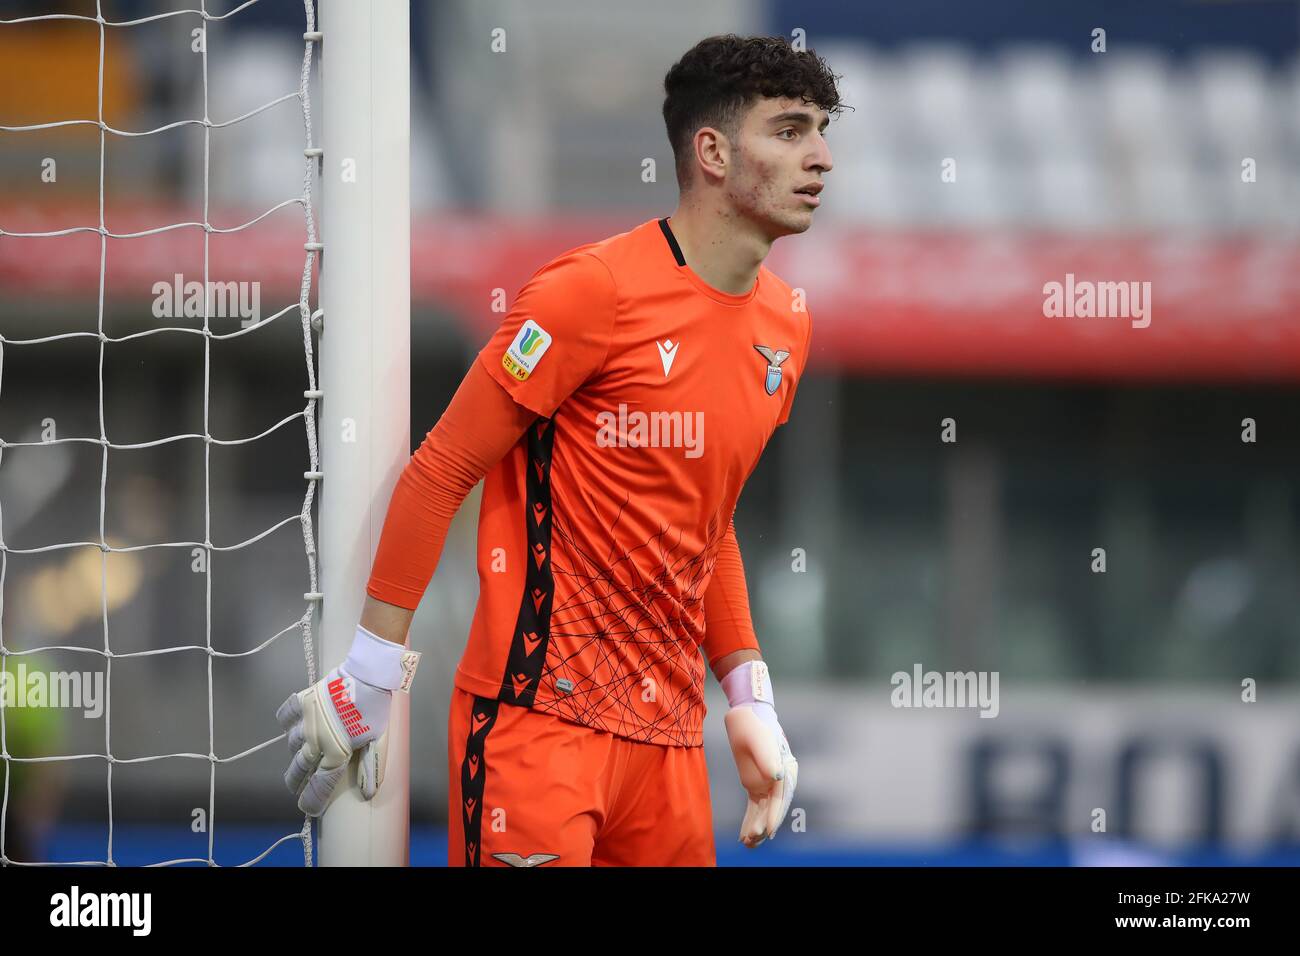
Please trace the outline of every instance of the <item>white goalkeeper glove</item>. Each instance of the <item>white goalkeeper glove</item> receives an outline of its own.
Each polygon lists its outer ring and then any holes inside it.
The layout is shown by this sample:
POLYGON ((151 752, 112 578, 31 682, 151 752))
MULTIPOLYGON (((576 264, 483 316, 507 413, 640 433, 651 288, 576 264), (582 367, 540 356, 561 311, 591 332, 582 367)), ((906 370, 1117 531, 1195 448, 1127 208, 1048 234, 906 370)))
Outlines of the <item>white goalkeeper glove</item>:
POLYGON ((729 672, 720 682, 731 706, 723 719, 742 785, 748 793, 748 803, 740 831, 740 841, 752 849, 775 836, 789 810, 797 782, 798 766, 774 710, 772 688, 766 664, 762 660, 745 662, 729 672))
POLYGON ((321 680, 301 692, 290 695, 277 712, 277 720, 287 732, 287 744, 294 757, 284 777, 287 788, 298 797, 298 808, 310 816, 321 816, 356 750, 363 750, 358 767, 358 784, 365 799, 372 799, 382 782, 387 745, 386 735, 394 690, 408 691, 421 655, 381 638, 359 625, 347 659, 321 680))

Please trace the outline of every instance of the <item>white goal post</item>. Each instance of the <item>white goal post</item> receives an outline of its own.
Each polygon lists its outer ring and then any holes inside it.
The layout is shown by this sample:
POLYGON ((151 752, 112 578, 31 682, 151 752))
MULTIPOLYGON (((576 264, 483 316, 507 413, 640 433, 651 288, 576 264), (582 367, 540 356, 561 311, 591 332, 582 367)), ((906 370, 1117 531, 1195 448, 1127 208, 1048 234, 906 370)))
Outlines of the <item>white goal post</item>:
MULTIPOLYGON (((409 0, 318 0, 322 91, 321 242, 320 305, 323 315, 320 349, 322 479, 320 506, 321 628, 322 668, 329 668, 345 658, 364 605, 364 592, 392 490, 410 455, 410 391, 409 0)), ((358 865, 406 866, 409 861, 409 697, 395 692, 384 781, 374 801, 362 800, 353 775, 322 819, 318 862, 322 866, 358 865)))

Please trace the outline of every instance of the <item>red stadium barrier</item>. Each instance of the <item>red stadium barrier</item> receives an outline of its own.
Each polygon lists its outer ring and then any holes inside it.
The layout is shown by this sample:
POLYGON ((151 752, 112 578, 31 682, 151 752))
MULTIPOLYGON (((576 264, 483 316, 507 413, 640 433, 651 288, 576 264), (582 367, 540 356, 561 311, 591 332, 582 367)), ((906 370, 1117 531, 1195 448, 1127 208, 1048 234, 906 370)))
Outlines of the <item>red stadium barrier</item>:
MULTIPOLYGON (((1089 236, 940 232, 886 232, 822 222, 805 236, 777 241, 767 264, 790 285, 805 290, 815 321, 813 365, 857 374, 1024 375, 1090 379, 1300 382, 1300 239, 1265 236, 1089 236), (1046 316, 1044 285, 1051 283, 1150 283, 1150 323, 1131 317, 1046 316)), ((491 309, 495 289, 503 289, 507 303, 540 265, 565 250, 628 228, 638 220, 549 215, 535 218, 456 214, 422 218, 412 226, 412 293, 415 303, 445 307, 461 316, 472 338, 483 341, 502 316, 491 309)), ((17 297, 79 302, 97 297, 100 262, 99 238, 93 232, 58 238, 21 238, 0 233, 0 315, 17 297)), ((303 229, 300 209, 293 205, 236 234, 213 233, 208 253, 212 281, 261 281, 264 305, 275 295, 295 296, 301 276, 303 229)), ((106 296, 111 300, 149 300, 154 283, 203 279, 202 229, 193 226, 152 236, 111 241, 105 263, 106 296)), ((96 223, 94 208, 0 203, 0 230, 40 232, 96 223)), ((108 231, 130 234, 196 218, 197 210, 134 206, 106 217, 108 231)), ((256 218, 258 211, 215 211, 214 225, 227 229, 256 218)))

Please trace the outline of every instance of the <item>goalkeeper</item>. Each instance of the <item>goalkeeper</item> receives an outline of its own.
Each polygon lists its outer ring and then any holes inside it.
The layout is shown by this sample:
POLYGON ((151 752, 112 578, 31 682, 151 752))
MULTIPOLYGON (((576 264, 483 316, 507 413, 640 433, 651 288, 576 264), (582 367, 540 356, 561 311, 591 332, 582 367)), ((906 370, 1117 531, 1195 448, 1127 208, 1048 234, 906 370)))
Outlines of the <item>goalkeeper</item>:
POLYGON ((390 502, 367 590, 368 599, 349 657, 316 685, 288 699, 278 715, 295 756, 285 779, 306 813, 321 814, 356 750, 364 750, 358 782, 367 796, 378 786, 378 755, 393 692, 409 685, 417 656, 405 647, 410 621, 435 569, 451 518, 475 483, 484 480, 477 544, 480 596, 453 690, 449 723, 449 862, 455 865, 714 865, 715 849, 702 735, 706 660, 730 701, 724 724, 748 803, 740 838, 750 848, 777 834, 794 794, 798 768, 777 717, 773 686, 752 627, 733 515, 741 491, 776 427, 786 422, 809 355, 812 319, 793 290, 762 264, 776 238, 808 230, 832 159, 822 133, 839 104, 835 80, 823 60, 778 38, 728 36, 697 43, 666 75, 663 111, 681 193, 675 213, 563 254, 536 271, 401 475, 390 502))

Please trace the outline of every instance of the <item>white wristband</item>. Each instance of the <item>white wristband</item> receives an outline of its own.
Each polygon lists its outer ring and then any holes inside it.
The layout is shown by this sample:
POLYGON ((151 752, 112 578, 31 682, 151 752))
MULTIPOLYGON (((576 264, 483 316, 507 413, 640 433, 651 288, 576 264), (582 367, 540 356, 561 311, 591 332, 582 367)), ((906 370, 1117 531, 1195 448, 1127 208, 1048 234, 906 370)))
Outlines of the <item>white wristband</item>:
POLYGON ((765 703, 774 707, 774 698, 768 668, 763 660, 745 662, 728 672, 720 682, 731 708, 742 704, 765 703))
POLYGON ((405 645, 399 645, 384 639, 358 625, 352 646, 343 665, 352 676, 374 687, 390 690, 409 691, 420 657, 419 653, 408 650, 405 645))

